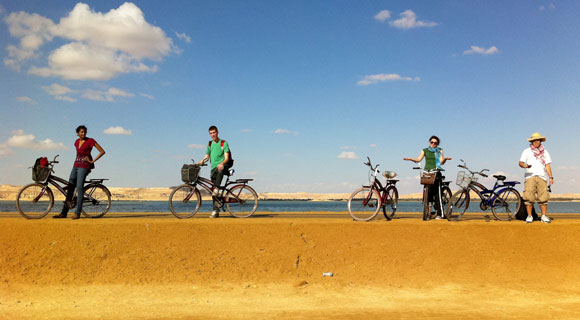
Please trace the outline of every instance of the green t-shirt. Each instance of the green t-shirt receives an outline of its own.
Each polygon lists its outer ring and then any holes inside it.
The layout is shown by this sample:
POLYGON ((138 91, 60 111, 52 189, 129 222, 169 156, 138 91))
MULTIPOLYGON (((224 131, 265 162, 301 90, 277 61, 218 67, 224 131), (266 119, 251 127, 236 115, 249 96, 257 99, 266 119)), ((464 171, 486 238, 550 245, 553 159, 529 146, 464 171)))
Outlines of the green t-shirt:
POLYGON ((211 147, 208 145, 206 149, 206 155, 210 155, 211 165, 212 169, 216 168, 217 166, 225 160, 225 153, 229 153, 230 152, 228 143, 224 140, 223 150, 222 151, 221 142, 221 138, 217 143, 214 141, 211 142, 211 147))
POLYGON ((424 170, 431 170, 436 168, 436 159, 435 153, 428 150, 428 148, 424 148, 423 151, 425 155, 425 163, 424 170))

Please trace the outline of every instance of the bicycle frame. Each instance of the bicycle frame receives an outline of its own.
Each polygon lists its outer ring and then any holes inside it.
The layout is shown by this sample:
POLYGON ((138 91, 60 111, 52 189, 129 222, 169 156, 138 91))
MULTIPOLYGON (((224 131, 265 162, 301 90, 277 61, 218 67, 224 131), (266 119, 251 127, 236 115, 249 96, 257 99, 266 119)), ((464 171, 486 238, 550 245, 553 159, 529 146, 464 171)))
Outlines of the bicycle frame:
MULTIPOLYGON (((234 203, 239 202, 243 204, 245 201, 239 198, 239 194, 233 194, 228 186, 246 185, 252 179, 238 179, 234 181, 229 181, 229 176, 227 176, 226 182, 221 193, 219 197, 213 197, 219 202, 222 207, 226 203, 234 203), (226 193, 224 196, 224 192, 226 193)), ((196 181, 188 184, 194 187, 194 188, 190 194, 183 201, 189 201, 193 195, 195 191, 194 191, 198 185, 205 189, 210 195, 215 187, 214 183, 209 179, 201 177, 198 177, 196 181)), ((242 191, 240 188, 240 192, 242 191)))

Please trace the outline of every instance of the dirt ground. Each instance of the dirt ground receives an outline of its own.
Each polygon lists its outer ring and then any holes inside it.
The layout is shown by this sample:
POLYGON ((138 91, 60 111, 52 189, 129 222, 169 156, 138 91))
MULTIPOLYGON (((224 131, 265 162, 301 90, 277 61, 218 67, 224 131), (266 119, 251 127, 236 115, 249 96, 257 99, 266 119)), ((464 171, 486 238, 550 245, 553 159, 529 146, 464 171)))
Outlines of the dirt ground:
POLYGON ((298 216, 207 219, 207 215, 185 220, 112 214, 101 219, 59 220, 50 219, 26 220, 17 216, 0 217, 0 319, 206 319, 210 318, 239 319, 353 319, 418 318, 455 319, 539 318, 580 319, 580 219, 555 219, 552 224, 488 221, 475 219, 457 222, 439 221, 422 222, 419 218, 354 222, 345 214, 305 218, 298 216), (324 272, 333 272, 333 277, 323 277, 324 272))

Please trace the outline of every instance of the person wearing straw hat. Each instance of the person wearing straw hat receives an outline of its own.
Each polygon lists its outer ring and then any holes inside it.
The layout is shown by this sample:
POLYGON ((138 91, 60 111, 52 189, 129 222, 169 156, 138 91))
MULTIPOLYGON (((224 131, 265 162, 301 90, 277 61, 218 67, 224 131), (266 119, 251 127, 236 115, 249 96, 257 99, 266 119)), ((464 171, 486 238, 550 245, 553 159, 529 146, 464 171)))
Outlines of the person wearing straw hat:
POLYGON ((534 202, 537 201, 540 207, 542 215, 540 220, 545 223, 550 223, 550 219, 547 215, 547 205, 549 198, 548 184, 554 184, 554 178, 551 169, 551 158, 549 153, 541 144, 547 140, 539 133, 533 133, 528 140, 530 147, 525 149, 520 157, 519 166, 525 169, 525 177, 524 192, 523 196, 528 216, 525 223, 533 223, 532 210, 534 202))

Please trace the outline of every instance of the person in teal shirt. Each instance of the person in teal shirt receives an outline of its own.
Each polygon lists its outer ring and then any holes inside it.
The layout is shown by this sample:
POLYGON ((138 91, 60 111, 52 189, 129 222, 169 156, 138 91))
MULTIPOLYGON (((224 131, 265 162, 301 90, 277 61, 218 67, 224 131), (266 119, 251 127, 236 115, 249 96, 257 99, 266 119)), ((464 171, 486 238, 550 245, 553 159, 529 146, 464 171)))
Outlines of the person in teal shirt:
MULTIPOLYGON (((212 140, 207 145, 205 157, 197 164, 201 165, 205 163, 209 160, 211 160, 211 179, 215 187, 213 191, 212 196, 216 197, 219 193, 219 188, 222 182, 224 174, 231 168, 228 164, 231 157, 229 146, 227 142, 218 137, 219 132, 216 126, 211 126, 209 129, 209 134, 212 140)), ((214 209, 209 218, 219 218, 220 204, 214 199, 213 204, 214 209)))
MULTIPOLYGON (((404 158, 404 160, 411 161, 418 163, 422 161, 424 157, 425 159, 424 171, 428 171, 436 169, 442 169, 442 165, 448 160, 453 160, 449 157, 444 157, 443 149, 439 147, 440 139, 436 136, 431 136, 429 140, 429 147, 423 149, 417 158, 404 158)), ((435 183, 431 187, 429 191, 430 197, 434 196, 441 184, 442 176, 440 172, 437 172, 435 183)), ((442 212, 438 212, 437 219, 442 219, 444 213, 442 212)), ((435 199, 429 199, 432 201, 435 199)), ((440 211, 439 208, 436 209, 440 211)))

